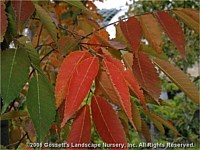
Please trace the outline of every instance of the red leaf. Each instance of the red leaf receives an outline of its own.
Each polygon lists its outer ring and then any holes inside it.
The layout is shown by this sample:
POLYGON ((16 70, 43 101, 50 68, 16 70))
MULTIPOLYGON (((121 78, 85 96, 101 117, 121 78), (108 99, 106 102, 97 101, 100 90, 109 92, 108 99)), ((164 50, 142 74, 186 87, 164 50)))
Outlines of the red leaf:
POLYGON ((140 45, 140 40, 142 36, 142 29, 138 20, 134 17, 130 17, 127 21, 123 22, 124 21, 120 21, 120 26, 122 31, 124 35, 127 39, 131 45, 133 49, 133 52, 137 55, 140 45))
POLYGON ((128 86, 127 86, 122 72, 113 64, 112 63, 105 60, 103 62, 103 66, 104 66, 109 77, 116 93, 118 98, 118 100, 120 103, 125 112, 129 119, 132 124, 134 125, 132 121, 132 117, 131 108, 130 98, 128 86))
POLYGON ((63 127, 68 120, 77 110, 80 106, 87 94, 90 89, 93 82, 98 72, 99 67, 98 64, 98 58, 94 57, 92 57, 87 59, 86 59, 79 64, 70 81, 69 86, 69 92, 67 96, 66 95, 65 109, 64 114, 64 118, 61 124, 61 127, 63 127))
POLYGON ((132 70, 127 69, 124 73, 125 78, 129 87, 139 99, 141 103, 142 103, 145 108, 147 108, 146 105, 146 101, 144 99, 143 91, 142 91, 140 86, 138 82, 135 78, 132 72, 130 71, 132 70))
POLYGON ((17 24, 18 25, 17 30, 20 30, 21 27, 33 13, 35 9, 35 8, 31 0, 20 0, 16 1, 15 0, 11 1, 12 6, 15 11, 16 18, 17 24))
POLYGON ((184 34, 180 25, 176 19, 168 14, 167 12, 163 11, 158 11, 156 14, 156 16, 159 22, 162 26, 164 30, 172 41, 176 46, 177 48, 180 52, 183 58, 186 59, 185 50, 185 43, 184 34))
POLYGON ((101 137, 104 142, 109 143, 120 143, 127 144, 125 134, 123 130, 123 128, 118 117, 117 118, 116 112, 115 112, 110 104, 102 98, 97 96, 93 96, 92 99, 91 105, 92 111, 92 115, 95 127, 98 133, 101 137))
POLYGON ((158 101, 158 99, 160 95, 161 91, 160 82, 160 78, 159 80, 158 74, 153 64, 146 54, 142 53, 139 53, 138 57, 133 59, 133 70, 134 76, 135 76, 137 80, 140 84, 154 99, 158 101))
POLYGON ((67 95, 68 93, 70 80, 72 76, 80 62, 87 58, 92 57, 89 52, 83 51, 76 51, 67 56, 64 60, 59 70, 56 81, 55 93, 56 103, 57 108, 58 108, 67 95))
POLYGON ((5 10, 5 5, 2 1, 1 4, 1 16, 0 23, 1 27, 0 28, 1 28, 0 32, 1 30, 0 41, 1 42, 3 42, 3 37, 6 31, 8 23, 7 20, 7 18, 5 10))
POLYGON ((118 69, 122 72, 124 72, 124 67, 121 61, 117 59, 112 57, 109 55, 104 55, 104 59, 105 59, 110 62, 113 63, 117 68, 118 66, 118 69))
MULTIPOLYGON (((90 143, 91 129, 91 122, 90 113, 90 109, 88 105, 86 105, 82 107, 78 112, 75 119, 74 120, 72 125, 71 130, 68 135, 67 139, 67 143, 81 144, 83 143, 87 144, 90 143)), ((85 148, 80 148, 83 149, 87 149, 85 148)))

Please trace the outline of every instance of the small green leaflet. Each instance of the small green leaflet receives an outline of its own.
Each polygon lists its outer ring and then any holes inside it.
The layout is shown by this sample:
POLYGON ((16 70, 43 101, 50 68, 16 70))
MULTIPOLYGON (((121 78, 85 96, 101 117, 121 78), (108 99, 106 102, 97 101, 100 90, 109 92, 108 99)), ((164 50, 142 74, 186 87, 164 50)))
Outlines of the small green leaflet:
POLYGON ((37 136, 37 141, 39 141, 39 142, 43 141, 45 136, 50 128, 52 123, 55 119, 56 111, 55 102, 53 93, 53 88, 51 84, 49 82, 44 76, 36 74, 36 76, 34 76, 30 82, 29 86, 29 90, 27 94, 27 105, 29 113, 33 122, 34 126, 36 130, 37 136))
POLYGON ((83 4, 82 5, 81 1, 77 0, 61 0, 64 2, 70 3, 69 4, 79 8, 85 11, 87 10, 83 4))
POLYGON ((35 3, 34 3, 37 13, 41 21, 47 30, 50 34, 52 38, 54 41, 55 42, 57 42, 57 30, 55 24, 54 24, 52 19, 46 11, 40 6, 35 3))
POLYGON ((20 93, 23 87, 27 81, 28 80, 29 66, 29 60, 25 49, 21 48, 17 49, 7 49, 6 51, 2 52, 1 61, 1 95, 3 99, 3 111, 1 112, 4 112, 6 108, 20 93))
POLYGON ((11 37, 12 35, 14 38, 17 34, 17 24, 16 24, 14 11, 11 5, 8 5, 7 9, 6 7, 7 15, 8 23, 8 27, 7 32, 9 30, 10 35, 12 33, 11 37))

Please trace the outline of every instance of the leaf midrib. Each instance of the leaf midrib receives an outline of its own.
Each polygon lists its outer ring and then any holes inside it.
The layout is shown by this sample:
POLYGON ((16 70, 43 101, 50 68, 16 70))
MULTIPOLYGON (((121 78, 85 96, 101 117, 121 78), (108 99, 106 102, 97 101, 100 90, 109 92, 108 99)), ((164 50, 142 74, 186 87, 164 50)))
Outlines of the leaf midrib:
POLYGON ((8 85, 6 92, 6 95, 5 100, 7 100, 8 94, 8 93, 10 86, 12 76, 14 65, 15 60, 17 52, 17 48, 14 53, 12 61, 10 70, 9 74, 8 85))
MULTIPOLYGON (((40 97, 40 93, 39 80, 38 75, 36 75, 37 91, 37 95, 38 107, 39 111, 38 109, 39 116, 38 114, 39 120, 39 134, 41 134, 41 120, 42 120, 41 117, 40 113, 41 115, 41 110, 40 97)), ((41 135, 40 136, 40 141, 41 139, 41 135)))
POLYGON ((104 123, 107 129, 109 134, 110 134, 111 137, 114 141, 116 144, 116 141, 112 135, 110 129, 107 124, 105 119, 104 118, 103 114, 100 107, 98 102, 95 96, 94 97, 95 100, 100 113, 104 123))

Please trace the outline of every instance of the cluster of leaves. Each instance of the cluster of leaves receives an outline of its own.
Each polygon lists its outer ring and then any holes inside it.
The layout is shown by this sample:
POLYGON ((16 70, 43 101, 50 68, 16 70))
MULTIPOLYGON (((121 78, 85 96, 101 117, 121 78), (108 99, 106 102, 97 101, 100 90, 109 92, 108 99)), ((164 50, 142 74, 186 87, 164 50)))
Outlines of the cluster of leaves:
MULTIPOLYGON (((28 114, 23 112, 28 112, 32 121, 37 135, 37 141, 44 141, 50 128, 55 131, 59 138, 58 141, 62 141, 61 136, 61 130, 68 126, 69 122, 73 121, 66 139, 70 143, 90 143, 91 139, 92 120, 97 132, 104 142, 109 143, 127 143, 126 134, 130 124, 138 133, 143 135, 146 141, 151 141, 148 126, 143 119, 142 114, 150 118, 161 133, 165 134, 164 126, 168 127, 177 135, 179 134, 172 124, 149 109, 148 104, 162 105, 163 101, 159 99, 161 90, 161 82, 155 66, 158 68, 185 92, 188 97, 194 102, 198 104, 199 93, 195 86, 190 80, 186 74, 169 62, 167 57, 162 50, 163 43, 162 34, 166 33, 179 51, 183 59, 186 59, 184 34, 179 22, 171 13, 175 14, 183 21, 196 32, 199 33, 199 11, 189 8, 185 9, 181 8, 168 11, 159 11, 152 13, 147 13, 130 17, 125 21, 120 20, 116 26, 117 37, 111 40, 105 29, 98 24, 102 19, 100 15, 96 13, 96 6, 91 2, 82 3, 78 1, 41 2, 23 1, 18 2, 12 1, 1 2, 1 41, 6 47, 2 53, 2 69, 1 96, 3 101, 2 118, 23 117, 29 118, 28 114), (12 105, 20 94, 25 98, 25 109, 17 114, 13 115, 12 105), (31 35, 28 38, 22 34, 26 28, 31 35), (146 40, 147 45, 141 42, 143 36, 146 40), (8 48, 9 43, 13 43, 14 48, 8 48)), ((32 132, 25 122, 23 130, 27 135, 32 132)), ((28 137, 31 141, 36 139, 28 137)))

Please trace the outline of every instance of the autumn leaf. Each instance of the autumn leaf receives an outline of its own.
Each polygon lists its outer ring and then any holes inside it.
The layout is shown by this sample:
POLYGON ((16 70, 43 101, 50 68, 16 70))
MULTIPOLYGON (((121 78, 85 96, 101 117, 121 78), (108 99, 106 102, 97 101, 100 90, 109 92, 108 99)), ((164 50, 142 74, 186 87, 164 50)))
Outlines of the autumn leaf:
POLYGON ((7 49, 6 51, 2 52, 1 59, 1 94, 3 101, 3 111, 1 112, 4 112, 6 108, 20 93, 23 87, 27 81, 28 80, 29 66, 29 61, 28 56, 25 49, 23 48, 20 48, 16 49, 7 49), (23 56, 23 60, 22 58, 23 56))
POLYGON ((72 51, 76 50, 76 48, 78 44, 79 40, 72 38, 74 37, 67 36, 63 36, 59 38, 58 43, 58 51, 64 56, 65 56, 71 52, 72 51))
MULTIPOLYGON (((84 144, 90 143, 91 129, 91 122, 90 113, 90 109, 88 105, 86 105, 82 107, 78 112, 75 119, 74 120, 67 138, 67 143, 73 143, 79 144, 86 143, 84 144)), ((83 147, 82 149, 84 149, 83 147)))
POLYGON ((154 59, 153 61, 156 65, 157 66, 179 87, 192 101, 198 104, 200 104, 199 97, 200 97, 200 93, 199 92, 195 86, 190 80, 186 74, 184 72, 177 68, 173 66, 173 65, 166 61, 161 60, 157 58, 158 59, 154 59))
POLYGON ((29 114, 25 111, 12 111, 5 113, 1 115, 0 116, 0 120, 8 120, 13 119, 19 117, 27 117, 28 115, 29 114))
POLYGON ((199 11, 191 8, 184 8, 180 9, 179 7, 179 10, 181 10, 185 13, 192 18, 194 18, 192 19, 199 23, 199 20, 200 16, 199 18, 200 12, 199 11))
POLYGON ((2 1, 1 4, 1 17, 0 21, 1 27, 0 28, 1 28, 0 32, 1 30, 0 38, 0 42, 3 42, 4 36, 7 29, 8 23, 6 14, 5 9, 6 8, 4 3, 2 1))
POLYGON ((153 48, 155 48, 155 50, 159 53, 161 52, 163 43, 162 38, 162 34, 161 30, 159 26, 159 24, 152 14, 144 14, 146 15, 141 15, 139 18, 140 23, 142 27, 143 31, 145 37, 153 48))
POLYGON ((84 60, 80 63, 76 69, 76 70, 72 76, 72 77, 69 84, 69 93, 66 97, 65 108, 64 115, 64 119, 62 120, 61 127, 63 127, 68 120, 77 110, 80 106, 84 99, 88 93, 95 78, 98 72, 99 65, 98 64, 98 58, 94 57, 90 57, 90 58, 84 60))
POLYGON ((29 89, 28 91, 26 100, 28 111, 31 117, 33 123, 36 130, 38 141, 42 142, 47 133, 50 128, 52 123, 55 119, 56 111, 55 103, 53 93, 53 88, 47 78, 42 75, 38 74, 37 73, 31 80, 29 84, 29 89))
POLYGON ((133 61, 133 57, 132 53, 127 53, 123 55, 123 60, 126 67, 132 71, 133 61))
POLYGON ((153 117, 154 116, 150 114, 152 113, 148 111, 142 111, 144 112, 146 116, 148 116, 151 121, 153 122, 156 127, 161 133, 162 134, 164 135, 165 134, 165 130, 162 124, 163 123, 161 123, 156 119, 153 117))
POLYGON ((104 59, 112 63, 113 64, 123 73, 125 69, 121 61, 117 59, 112 57, 109 55, 103 55, 104 59))
POLYGON ((116 114, 111 105, 106 101, 102 98, 98 96, 93 96, 92 99, 91 106, 92 112, 92 116, 94 123, 96 129, 98 133, 104 142, 109 143, 120 143, 127 144, 126 139, 126 137, 119 119, 116 114))
POLYGON ((154 99, 158 101, 158 100, 160 96, 161 90, 160 83, 161 85, 160 80, 158 76, 158 74, 153 64, 146 54, 145 54, 141 52, 138 55, 138 57, 133 59, 133 73, 139 83, 154 99))
POLYGON ((131 107, 129 91, 128 86, 126 84, 125 80, 121 71, 112 63, 108 61, 104 60, 103 63, 103 65, 106 70, 106 72, 110 79, 118 98, 118 100, 125 112, 128 117, 130 122, 134 125, 132 121, 131 107))
POLYGON ((17 30, 19 31, 24 23, 28 20, 28 18, 32 15, 35 10, 34 6, 31 0, 25 0, 27 1, 21 0, 17 0, 19 1, 11 1, 12 6, 15 12, 16 19, 17 25, 17 30))
POLYGON ((129 87, 132 91, 139 99, 142 105, 146 108, 147 108, 145 99, 144 98, 143 91, 142 91, 140 86, 138 82, 134 76, 130 69, 126 69, 126 71, 124 73, 125 79, 129 87))
POLYGON ((33 1, 28 0, 26 1, 20 0, 18 1, 11 1, 11 3, 15 13, 17 25, 17 30, 21 30, 20 29, 22 26, 28 19, 33 13, 35 10, 34 6, 32 2, 33 1))
POLYGON ((175 127, 168 121, 156 114, 152 112, 146 111, 141 109, 145 114, 146 115, 152 120, 155 125, 160 131, 163 135, 165 133, 164 129, 162 125, 166 126, 167 127, 173 131, 173 132, 176 136, 180 134, 179 133, 175 127))
POLYGON ((48 13, 40 6, 38 4, 34 3, 35 8, 39 17, 41 21, 44 25, 47 30, 50 34, 52 38, 54 41, 55 42, 57 42, 57 32, 56 27, 52 19, 48 13))
POLYGON ((180 25, 176 19, 168 14, 167 12, 163 11, 157 11, 155 17, 156 15, 157 19, 162 26, 164 30, 172 41, 176 46, 183 58, 186 59, 185 50, 185 43, 184 34, 180 25))
POLYGON ((190 13, 187 12, 189 11, 183 11, 183 9, 176 9, 172 11, 187 25, 197 33, 199 34, 199 30, 200 26, 198 21, 197 23, 197 21, 199 17, 195 18, 197 17, 194 18, 194 16, 197 16, 196 11, 190 11, 190 13))
POLYGON ((135 101, 131 101, 132 116, 134 125, 135 125, 135 128, 137 132, 141 132, 142 128, 142 120, 140 115, 139 110, 135 103, 133 102, 135 101))
POLYGON ((72 76, 80 62, 87 58, 92 57, 88 52, 84 51, 75 51, 77 52, 70 53, 64 60, 59 70, 56 81, 55 93, 56 103, 57 108, 59 107, 62 102, 66 97, 68 95, 69 87, 70 80, 72 76))
POLYGON ((131 44, 127 39, 124 34, 120 26, 120 24, 116 24, 118 25, 115 25, 116 31, 116 38, 112 40, 118 42, 124 45, 126 45, 126 49, 129 51, 132 51, 133 50, 131 44))
POLYGON ((123 33, 126 38, 129 42, 133 49, 134 54, 138 55, 137 54, 140 46, 140 41, 142 37, 142 29, 138 20, 134 17, 129 17, 129 19, 128 20, 123 22, 124 21, 120 21, 120 26, 123 33))
POLYGON ((150 142, 151 142, 151 138, 149 126, 142 120, 142 129, 141 133, 142 133, 147 143, 150 142))
POLYGON ((116 91, 115 91, 111 81, 106 72, 101 70, 98 74, 95 84, 96 85, 95 94, 99 96, 102 96, 103 95, 115 104, 121 106, 121 104, 119 100, 118 99, 118 95, 117 97, 116 91))

